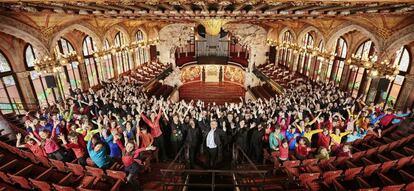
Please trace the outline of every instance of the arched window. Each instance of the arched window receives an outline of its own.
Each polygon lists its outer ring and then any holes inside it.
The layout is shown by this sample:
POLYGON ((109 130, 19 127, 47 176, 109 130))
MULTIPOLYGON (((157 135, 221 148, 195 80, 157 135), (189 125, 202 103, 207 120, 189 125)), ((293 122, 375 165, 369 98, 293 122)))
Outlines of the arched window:
POLYGON ((393 102, 394 103, 396 102, 398 98, 405 79, 405 75, 406 75, 411 64, 410 61, 411 60, 410 55, 406 47, 403 46, 396 52, 392 61, 393 65, 395 66, 399 65, 399 73, 395 78, 388 91, 386 95, 382 95, 387 101, 387 103, 393 102))
MULTIPOLYGON (((310 57, 310 53, 301 53, 299 56, 298 62, 298 66, 297 71, 308 76, 309 74, 309 66, 311 61, 310 57)), ((312 35, 308 32, 309 33, 306 33, 301 43, 303 47, 312 46, 313 46, 314 42, 312 35)))
POLYGON ((100 75, 98 75, 98 66, 100 70, 101 71, 102 71, 100 65, 101 64, 97 64, 93 55, 93 51, 97 50, 96 45, 92 38, 90 36, 86 36, 83 41, 83 52, 86 69, 89 83, 90 87, 95 86, 99 84, 99 77, 102 76, 102 72, 100 72, 100 75))
MULTIPOLYGON (((109 53, 105 55, 104 56, 104 63, 105 67, 104 72, 106 75, 106 79, 109 79, 114 77, 113 65, 112 60, 112 55, 113 54, 109 53)), ((105 40, 104 45, 104 49, 109 51, 110 47, 108 40, 105 40)))
MULTIPOLYGON (((290 63, 292 52, 292 50, 288 48, 282 48, 282 50, 280 54, 280 60, 282 65, 288 66, 289 62, 290 63)), ((293 37, 291 32, 289 31, 285 31, 282 38, 282 42, 286 42, 291 43, 293 41, 293 37)))
MULTIPOLYGON (((62 70, 58 72, 58 79, 57 79, 59 86, 59 90, 64 94, 69 95, 70 92, 69 89, 70 86, 73 90, 77 88, 81 88, 81 83, 80 72, 78 67, 79 63, 77 61, 73 61, 68 64, 68 65, 64 66, 62 70), (67 83, 69 83, 69 87, 65 87, 67 83)), ((71 53, 69 52, 75 51, 73 47, 70 42, 63 38, 62 38, 58 40, 57 45, 55 48, 55 53, 66 54, 71 53)))
MULTIPOLYGON (((140 65, 145 63, 148 62, 148 57, 147 52, 144 47, 139 47, 135 49, 136 53, 136 61, 137 61, 136 65, 140 65)), ((137 42, 144 42, 144 35, 142 31, 141 30, 138 30, 137 34, 136 32, 136 38, 137 42)))
MULTIPOLYGON (((118 74, 120 74, 128 71, 131 69, 129 59, 129 52, 125 50, 126 51, 122 51, 118 52, 115 54, 117 61, 118 74)), ((123 33, 122 32, 118 32, 115 36, 115 46, 118 47, 122 47, 122 46, 127 44, 123 33)))
MULTIPOLYGON (((357 68, 352 68, 349 76, 348 87, 346 88, 352 92, 352 96, 357 98, 359 94, 364 93, 359 91, 364 91, 365 90, 360 90, 360 86, 363 79, 365 79, 367 74, 366 75, 365 68, 363 67, 359 67, 357 68)), ((364 59, 368 58, 374 54, 374 45, 372 41, 368 40, 359 46, 357 50, 355 55, 364 59)))
POLYGON ((329 64, 328 68, 328 72, 327 76, 330 76, 330 80, 332 80, 336 83, 338 83, 340 82, 344 66, 347 53, 347 44, 345 40, 341 37, 337 40, 336 47, 335 51, 336 55, 332 65, 332 63, 329 64))
POLYGON ((37 100, 39 105, 43 105, 46 104, 48 105, 56 101, 56 98, 52 88, 47 88, 45 77, 41 75, 41 74, 34 70, 34 62, 36 58, 36 55, 33 47, 29 44, 27 44, 25 50, 25 63, 27 67, 27 70, 30 71, 30 76, 32 88, 36 95, 37 100))
POLYGON ((17 110, 18 110, 22 109, 19 104, 21 104, 20 88, 19 87, 15 80, 15 78, 11 67, 9 62, 3 53, 3 52, 0 51, 0 109, 3 114, 15 112, 17 110))

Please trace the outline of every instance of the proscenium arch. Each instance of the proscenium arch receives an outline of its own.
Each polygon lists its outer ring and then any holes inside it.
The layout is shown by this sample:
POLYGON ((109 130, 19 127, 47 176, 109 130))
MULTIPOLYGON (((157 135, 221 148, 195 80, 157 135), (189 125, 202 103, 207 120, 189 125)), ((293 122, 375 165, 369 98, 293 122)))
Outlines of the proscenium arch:
POLYGON ((279 42, 282 42, 283 38, 285 32, 288 31, 292 34, 292 39, 293 37, 292 41, 295 42, 297 42, 297 38, 296 34, 291 28, 287 27, 286 27, 282 29, 279 35, 279 42))
POLYGON ((8 17, 0 16, 1 21, 3 22, 0 22, 0 32, 2 32, 9 35, 23 40, 28 43, 32 44, 32 45, 36 52, 34 53, 40 57, 44 56, 45 55, 49 55, 49 50, 39 37, 34 36, 34 34, 40 34, 40 31, 37 30, 19 21, 12 19, 8 17), (23 29, 17 28, 15 27, 18 26, 26 27, 27 31, 23 29), (14 25, 8 24, 10 23, 14 23, 14 25))
POLYGON ((376 35, 370 31, 363 27, 359 25, 347 23, 345 23, 336 27, 337 30, 333 30, 330 34, 327 42, 326 43, 326 49, 329 50, 333 50, 336 43, 337 39, 345 34, 356 30, 357 31, 361 32, 363 34, 368 38, 372 40, 376 47, 379 52, 382 48, 382 45, 380 44, 378 39, 376 35))
MULTIPOLYGON (((86 34, 86 36, 91 36, 94 41, 96 44, 98 50, 102 48, 103 48, 102 40, 99 37, 92 29, 86 26, 79 24, 73 24, 69 26, 64 28, 64 29, 55 34, 52 40, 50 50, 53 50, 57 44, 57 41, 67 33, 71 31, 76 30, 80 31, 86 34)), ((72 44, 74 43, 72 42, 71 42, 72 44)), ((70 42, 69 39, 68 41, 70 42)))
POLYGON ((320 30, 313 26, 308 26, 301 31, 298 36, 298 43, 301 43, 305 35, 309 32, 310 32, 314 31, 317 36, 314 36, 315 45, 313 46, 318 46, 320 41, 322 41, 322 43, 326 43, 325 38, 321 32, 320 30))

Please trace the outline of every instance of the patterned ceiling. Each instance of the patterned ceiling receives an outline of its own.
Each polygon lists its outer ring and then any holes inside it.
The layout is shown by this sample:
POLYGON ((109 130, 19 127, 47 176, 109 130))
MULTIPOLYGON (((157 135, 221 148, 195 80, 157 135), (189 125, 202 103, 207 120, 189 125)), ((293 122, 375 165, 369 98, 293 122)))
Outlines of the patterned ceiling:
POLYGON ((218 18, 233 21, 239 21, 255 23, 264 23, 278 21, 303 20, 325 18, 339 18, 358 15, 367 15, 379 13, 384 14, 404 14, 414 12, 414 1, 410 0, 378 0, 374 1, 362 0, 346 0, 342 1, 332 0, 304 0, 300 1, 272 0, 267 0, 263 1, 257 0, 229 0, 225 1, 213 0, 196 1, 188 0, 122 0, 118 1, 114 0, 103 0, 99 1, 85 0, 72 1, 54 0, 55 1, 25 0, 14 1, 8 0, 0 0, 0 10, 35 13, 53 13, 75 15, 79 15, 98 18, 111 18, 131 20, 141 19, 167 22, 182 21, 192 21, 200 19, 218 18))

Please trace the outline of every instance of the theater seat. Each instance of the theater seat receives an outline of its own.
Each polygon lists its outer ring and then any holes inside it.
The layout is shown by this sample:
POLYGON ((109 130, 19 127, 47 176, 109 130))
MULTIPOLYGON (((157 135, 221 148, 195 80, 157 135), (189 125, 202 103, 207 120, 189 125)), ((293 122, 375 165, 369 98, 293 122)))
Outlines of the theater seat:
POLYGON ((66 165, 69 170, 75 175, 80 176, 84 176, 84 171, 83 166, 79 165, 80 164, 70 163, 66 162, 66 165))
MULTIPOLYGON (((382 191, 401 191, 402 189, 405 185, 406 184, 401 184, 399 185, 395 185, 387 186, 383 187, 382 191)), ((407 191, 409 191, 408 189, 407 191)))
POLYGON ((336 171, 329 171, 322 174, 324 175, 322 175, 324 183, 328 185, 332 184, 333 180, 334 180, 338 177, 342 175, 341 174, 344 172, 342 170, 338 170, 336 171))
POLYGON ((52 184, 53 188, 57 191, 75 191, 77 190, 72 187, 66 186, 65 186, 54 184, 52 184))
POLYGON ((65 163, 59 160, 57 160, 49 159, 51 165, 57 169, 58 170, 62 172, 67 172, 68 170, 65 165, 65 163))
POLYGON ((51 191, 52 189, 51 185, 47 182, 33 179, 29 178, 29 180, 33 186, 41 191, 51 191))
POLYGON ((32 189, 32 187, 30 183, 25 177, 19 176, 8 174, 11 180, 12 181, 17 184, 21 186, 22 188, 27 189, 32 189))
POLYGON ((352 168, 345 170, 344 175, 344 180, 347 181, 354 179, 358 174, 360 174, 363 168, 364 167, 358 167, 356 168, 352 168))

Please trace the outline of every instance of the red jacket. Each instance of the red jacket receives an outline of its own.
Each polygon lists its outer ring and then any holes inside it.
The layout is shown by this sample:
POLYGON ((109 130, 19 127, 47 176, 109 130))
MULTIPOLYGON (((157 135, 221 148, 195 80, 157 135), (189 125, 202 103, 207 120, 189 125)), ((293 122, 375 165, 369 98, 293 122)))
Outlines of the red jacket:
POLYGON ((321 131, 319 134, 318 132, 318 141, 317 143, 318 147, 323 147, 327 149, 328 149, 328 148, 330 144, 331 138, 328 133, 328 135, 324 135, 321 131))
POLYGON ((301 146, 303 145, 298 145, 295 150, 296 154, 301 156, 306 157, 309 155, 308 147, 305 145, 301 146))
POLYGON ((162 110, 160 109, 158 114, 154 122, 153 122, 149 119, 142 113, 141 114, 142 119, 144 120, 151 129, 151 135, 155 138, 156 138, 162 135, 162 130, 161 132, 159 121, 161 117, 162 113, 162 110))

